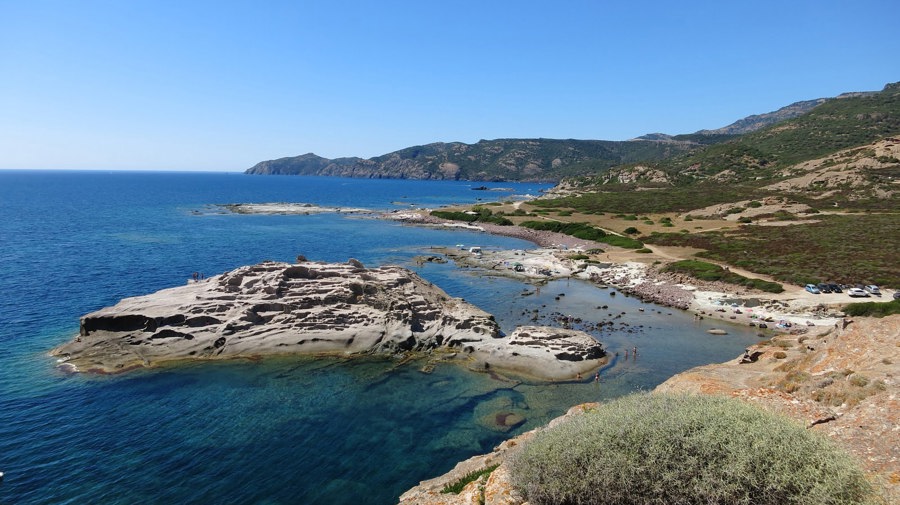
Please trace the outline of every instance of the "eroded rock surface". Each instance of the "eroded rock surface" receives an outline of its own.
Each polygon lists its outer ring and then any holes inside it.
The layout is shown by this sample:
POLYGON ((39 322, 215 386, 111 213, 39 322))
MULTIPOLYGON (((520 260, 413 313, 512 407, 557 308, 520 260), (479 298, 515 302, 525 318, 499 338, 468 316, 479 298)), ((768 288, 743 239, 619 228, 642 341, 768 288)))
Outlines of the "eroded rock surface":
POLYGON ((242 267, 224 274, 144 296, 123 299, 117 304, 83 316, 78 338, 53 350, 69 371, 117 372, 173 360, 234 358, 276 354, 365 353, 395 353, 453 350, 446 355, 460 359, 476 359, 482 368, 495 367, 550 379, 574 377, 582 368, 602 365, 603 353, 599 343, 588 335, 562 334, 553 329, 532 328, 528 343, 503 336, 493 316, 460 299, 450 298, 445 292, 406 269, 395 266, 368 268, 353 259, 342 265, 303 261, 294 264, 271 262, 242 267))
POLYGON ((698 367, 675 376, 658 386, 656 390, 730 395, 791 417, 812 429, 823 433, 856 457, 891 503, 900 503, 900 384, 897 380, 900 360, 900 315, 879 318, 846 319, 832 327, 801 335, 780 335, 747 350, 752 360, 736 359, 727 363, 698 367))
MULTIPOLYGON (((773 340, 747 349, 752 360, 735 359, 729 362, 698 367, 674 376, 655 389, 662 392, 684 392, 733 396, 790 417, 814 430, 825 434, 858 459, 885 503, 900 503, 900 402, 898 398, 897 365, 900 360, 900 316, 895 315, 881 319, 861 318, 809 335, 778 335, 773 340)), ((587 404, 574 407, 565 415, 550 422, 548 426, 536 429, 504 442, 487 454, 472 457, 460 463, 448 473, 422 482, 401 495, 399 505, 459 505, 481 503, 488 505, 528 505, 523 496, 514 489, 508 471, 507 459, 512 448, 527 441, 540 431, 567 421, 597 405, 587 404), (499 465, 489 476, 483 476, 467 485, 460 494, 445 494, 441 492, 444 486, 455 483, 468 473, 499 465)))

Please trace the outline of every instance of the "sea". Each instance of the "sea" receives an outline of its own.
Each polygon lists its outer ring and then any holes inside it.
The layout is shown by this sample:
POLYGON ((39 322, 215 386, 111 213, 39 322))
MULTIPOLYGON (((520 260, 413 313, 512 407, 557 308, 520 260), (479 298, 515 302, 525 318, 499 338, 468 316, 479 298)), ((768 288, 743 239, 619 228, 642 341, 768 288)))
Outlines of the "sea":
POLYGON ((434 247, 535 248, 530 242, 466 230, 418 226, 376 217, 378 213, 537 197, 549 185, 250 175, 230 173, 4 170, 0 172, 0 468, 0 504, 392 504, 411 486, 449 471, 458 461, 486 452, 508 438, 540 426, 579 403, 606 400, 652 388, 673 375, 698 365, 733 359, 758 338, 747 328, 731 326, 727 337, 706 334, 712 322, 696 321, 687 313, 650 304, 574 279, 552 281, 540 287, 449 263, 416 263, 416 256, 434 254, 434 247), (591 332, 614 357, 601 371, 601 380, 542 383, 476 372, 448 363, 428 372, 421 364, 384 357, 318 359, 298 356, 183 364, 114 375, 64 374, 47 352, 77 335, 80 316, 129 297, 185 284, 194 271, 210 276, 266 260, 293 261, 301 254, 314 261, 345 262, 352 257, 369 266, 396 264, 409 268, 455 297, 460 297, 494 314, 506 333, 523 324, 558 324, 559 315, 586 322, 615 321, 591 332), (224 203, 305 202, 316 206, 366 208, 373 214, 247 215, 226 212, 224 203), (526 421, 513 428, 496 426, 497 413, 516 413, 526 421))

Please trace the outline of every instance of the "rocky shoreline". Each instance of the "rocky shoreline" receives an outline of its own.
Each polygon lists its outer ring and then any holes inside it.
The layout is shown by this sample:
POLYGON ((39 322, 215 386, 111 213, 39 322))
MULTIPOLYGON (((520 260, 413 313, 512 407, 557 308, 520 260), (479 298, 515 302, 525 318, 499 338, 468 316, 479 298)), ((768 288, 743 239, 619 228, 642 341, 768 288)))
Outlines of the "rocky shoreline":
POLYGON ((284 354, 339 355, 379 354, 389 356, 420 354, 443 360, 460 361, 477 370, 499 370, 544 380, 567 380, 597 369, 606 361, 601 344, 588 334, 551 327, 521 327, 508 336, 503 335, 493 316, 460 299, 451 298, 439 288, 406 269, 395 266, 367 268, 354 259, 342 264, 311 262, 299 257, 296 264, 269 262, 244 267, 210 278, 193 280, 186 285, 132 298, 82 317, 79 337, 51 351, 64 371, 114 373, 181 360, 210 360, 284 354))
MULTIPOLYGON (((900 399, 895 371, 900 355, 896 342, 900 329, 900 316, 890 316, 883 319, 862 318, 843 327, 819 328, 805 335, 782 336, 776 341, 764 341, 750 349, 751 360, 737 359, 725 363, 702 366, 674 376, 655 389, 662 392, 683 392, 732 396, 789 417, 810 429, 822 433, 858 459, 884 503, 897 503, 900 498, 900 399)), ((399 505, 464 505, 475 503, 490 505, 526 505, 524 498, 512 485, 506 462, 510 454, 540 431, 568 422, 594 408, 597 403, 574 406, 567 413, 546 425, 501 443, 490 452, 467 459, 445 474, 422 482, 399 496, 399 505), (444 486, 458 482, 468 474, 491 468, 495 469, 466 485, 459 494, 443 493, 444 486)))

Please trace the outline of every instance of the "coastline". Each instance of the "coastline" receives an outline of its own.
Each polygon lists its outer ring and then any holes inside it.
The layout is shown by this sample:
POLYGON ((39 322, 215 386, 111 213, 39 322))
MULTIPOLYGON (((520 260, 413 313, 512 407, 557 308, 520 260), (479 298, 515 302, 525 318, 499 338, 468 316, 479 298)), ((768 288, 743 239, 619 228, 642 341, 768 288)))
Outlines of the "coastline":
MULTIPOLYGON (((753 361, 735 360, 698 367, 675 375, 654 389, 659 392, 722 395, 740 399, 789 418, 830 439, 858 460, 883 503, 896 503, 900 498, 900 401, 893 365, 900 357, 896 342, 900 329, 900 314, 881 319, 861 318, 842 328, 831 328, 812 336, 794 336, 790 339, 780 338, 777 345, 760 344, 752 347, 753 361)), ((490 452, 461 461, 449 472, 421 482, 400 495, 399 505, 460 505, 472 503, 526 505, 524 498, 513 485, 506 462, 515 449, 542 431, 570 421, 595 409, 600 404, 588 403, 573 406, 567 413, 540 427, 499 444, 490 452), (442 488, 465 479, 467 475, 491 468, 495 469, 467 484, 459 494, 444 494, 442 488)))
MULTIPOLYGON (((744 355, 723 363, 705 365, 674 375, 655 390, 730 395, 787 416, 829 437, 858 459, 885 500, 900 499, 900 452, 900 412, 893 368, 900 357, 895 341, 900 334, 900 316, 890 316, 882 320, 871 318, 848 319, 840 309, 844 304, 859 301, 846 294, 814 295, 796 286, 785 286, 784 293, 774 294, 719 282, 705 282, 686 275, 662 272, 654 266, 660 258, 675 259, 665 254, 639 255, 633 252, 556 233, 482 223, 470 229, 528 240, 539 247, 525 251, 480 251, 479 255, 463 249, 441 251, 455 262, 484 269, 494 275, 512 276, 540 283, 552 278, 574 277, 615 288, 627 296, 693 313, 696 320, 705 318, 759 328, 760 343, 750 346, 744 355), (589 262, 575 258, 594 248, 604 249, 589 262)), ((537 433, 590 411, 592 404, 573 406, 568 413, 537 429, 500 444, 492 452, 464 460, 448 473, 425 481, 400 496, 399 504, 457 504, 474 502, 519 505, 524 500, 512 486, 504 463, 511 450, 537 433), (439 490, 469 473, 496 466, 495 470, 467 485, 459 495, 445 495, 439 490)), ((440 226, 444 221, 430 216, 405 216, 403 221, 421 225, 440 226)), ((883 301, 891 300, 892 291, 884 290, 883 301)))
MULTIPOLYGON (((757 327, 771 335, 781 332, 817 332, 840 323, 843 316, 839 309, 841 305, 855 301, 846 294, 812 295, 795 286, 785 286, 785 293, 773 294, 726 283, 704 281, 681 274, 662 272, 653 264, 667 256, 640 253, 559 233, 486 223, 475 225, 464 225, 467 229, 526 240, 535 244, 538 248, 523 250, 483 250, 476 254, 464 249, 435 249, 448 258, 470 267, 482 268, 494 275, 504 275, 538 283, 554 278, 573 277, 592 282, 601 287, 613 287, 627 296, 633 296, 647 302, 690 312, 700 319, 706 318, 757 327), (573 259, 593 249, 604 252, 591 255, 589 260, 573 259), (516 270, 517 263, 522 266, 521 272, 516 270)), ((418 212, 386 213, 385 218, 420 226, 455 226, 459 224, 418 212)), ((891 293, 887 290, 884 299, 889 301, 891 293)))

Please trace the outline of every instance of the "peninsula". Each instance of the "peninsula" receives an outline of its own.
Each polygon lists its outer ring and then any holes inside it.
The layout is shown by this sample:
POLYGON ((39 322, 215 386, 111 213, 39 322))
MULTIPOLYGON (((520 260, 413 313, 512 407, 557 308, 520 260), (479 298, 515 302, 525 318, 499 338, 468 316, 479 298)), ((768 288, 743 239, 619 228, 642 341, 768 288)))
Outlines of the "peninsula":
POLYGON ((454 298, 407 269, 396 266, 369 268, 352 259, 342 264, 311 262, 300 256, 296 264, 269 262, 239 268, 210 278, 190 280, 186 285, 128 299, 81 317, 79 336, 50 352, 59 358, 61 370, 112 373, 182 360, 206 360, 292 354, 320 355, 403 354, 427 353, 436 359, 458 361, 478 370, 506 371, 543 380, 566 380, 597 370, 606 360, 601 344, 587 333, 550 327, 520 327, 505 337, 492 315, 460 299, 454 298))

